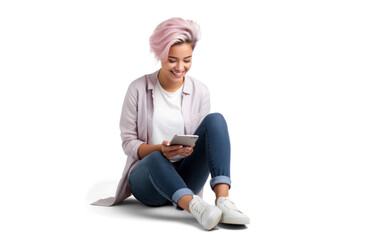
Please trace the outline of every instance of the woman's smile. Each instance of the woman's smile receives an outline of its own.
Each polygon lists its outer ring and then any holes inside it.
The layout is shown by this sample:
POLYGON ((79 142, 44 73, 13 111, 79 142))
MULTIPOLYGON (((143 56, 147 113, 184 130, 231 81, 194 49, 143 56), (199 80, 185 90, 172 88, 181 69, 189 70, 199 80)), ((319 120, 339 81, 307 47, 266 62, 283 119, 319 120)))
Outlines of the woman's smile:
POLYGON ((179 78, 183 77, 184 74, 184 70, 183 72, 179 72, 174 70, 169 71, 177 78, 179 78))

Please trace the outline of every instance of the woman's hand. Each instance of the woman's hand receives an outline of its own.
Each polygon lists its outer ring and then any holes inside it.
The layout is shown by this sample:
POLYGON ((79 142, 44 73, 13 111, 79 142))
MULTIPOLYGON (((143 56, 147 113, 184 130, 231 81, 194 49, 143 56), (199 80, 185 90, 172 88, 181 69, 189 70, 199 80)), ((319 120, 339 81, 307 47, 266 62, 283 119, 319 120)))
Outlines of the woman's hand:
POLYGON ((184 156, 186 157, 192 154, 195 144, 192 146, 185 146, 185 147, 182 145, 170 145, 168 141, 163 141, 161 145, 161 151, 164 156, 168 159, 170 159, 178 155, 184 156))

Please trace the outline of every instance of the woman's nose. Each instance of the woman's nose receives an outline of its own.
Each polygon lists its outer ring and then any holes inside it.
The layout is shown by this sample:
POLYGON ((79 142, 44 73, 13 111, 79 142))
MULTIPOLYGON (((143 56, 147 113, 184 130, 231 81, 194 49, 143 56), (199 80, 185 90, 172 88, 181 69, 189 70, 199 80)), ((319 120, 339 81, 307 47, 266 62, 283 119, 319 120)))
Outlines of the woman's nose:
POLYGON ((184 66, 183 62, 177 62, 176 69, 180 72, 182 72, 184 70, 184 66))

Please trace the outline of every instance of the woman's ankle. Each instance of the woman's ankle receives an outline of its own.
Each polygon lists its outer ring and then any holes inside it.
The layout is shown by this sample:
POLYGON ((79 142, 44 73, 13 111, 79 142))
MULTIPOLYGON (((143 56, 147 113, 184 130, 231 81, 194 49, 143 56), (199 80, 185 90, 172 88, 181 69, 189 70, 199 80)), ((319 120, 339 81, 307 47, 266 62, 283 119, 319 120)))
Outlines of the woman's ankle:
POLYGON ((217 203, 218 198, 223 197, 228 197, 229 195, 229 185, 224 183, 220 183, 222 184, 218 184, 214 186, 214 190, 216 197, 215 202, 215 206, 217 203))
POLYGON ((190 213, 189 206, 190 201, 194 198, 193 197, 192 195, 185 195, 183 196, 179 199, 177 203, 179 207, 180 207, 190 213))

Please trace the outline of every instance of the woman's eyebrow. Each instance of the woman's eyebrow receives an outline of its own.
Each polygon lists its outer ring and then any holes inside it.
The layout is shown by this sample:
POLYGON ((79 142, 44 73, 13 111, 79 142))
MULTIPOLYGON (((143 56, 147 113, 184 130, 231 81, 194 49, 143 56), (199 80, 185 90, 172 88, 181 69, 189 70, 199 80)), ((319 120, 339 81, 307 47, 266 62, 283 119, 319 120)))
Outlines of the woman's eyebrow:
MULTIPOLYGON (((168 57, 168 58, 177 59, 179 59, 177 57, 169 56, 168 57)), ((191 58, 193 56, 191 55, 186 57, 183 59, 191 58)))

